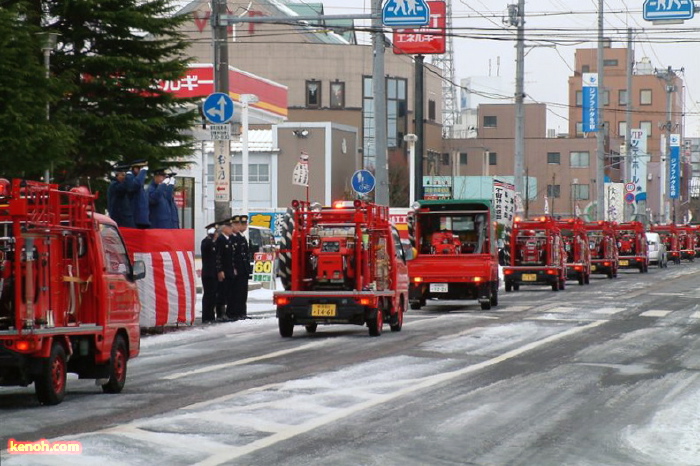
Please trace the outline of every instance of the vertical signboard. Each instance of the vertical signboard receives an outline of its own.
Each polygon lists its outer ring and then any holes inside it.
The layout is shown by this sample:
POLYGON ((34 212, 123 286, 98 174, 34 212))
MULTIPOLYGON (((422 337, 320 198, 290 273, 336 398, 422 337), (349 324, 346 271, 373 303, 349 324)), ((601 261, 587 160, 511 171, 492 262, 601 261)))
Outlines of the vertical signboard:
POLYGON ((214 168, 215 190, 215 202, 229 202, 231 199, 231 183, 230 170, 231 166, 230 157, 230 140, 214 140, 214 168))
POLYGON ((645 130, 641 129, 631 129, 630 148, 630 176, 627 182, 634 184, 633 194, 635 202, 646 201, 647 197, 647 163, 649 159, 647 151, 647 135, 645 130))
POLYGON ((598 100, 599 96, 598 81, 598 73, 583 73, 582 78, 582 88, 583 132, 594 132, 598 131, 598 100))
POLYGON ((623 222, 624 202, 624 183, 605 183, 605 196, 604 200, 605 216, 606 221, 623 222))
POLYGON ((680 134, 670 134, 670 155, 669 178, 669 198, 676 199, 680 197, 680 134))
POLYGON ((396 54, 441 54, 445 53, 446 47, 446 38, 445 34, 446 24, 446 6, 444 1, 429 1, 430 17, 429 25, 416 29, 411 28, 407 29, 394 29, 393 36, 393 52, 396 54))
POLYGON ((513 184, 501 180, 493 179, 493 198, 495 214, 494 220, 498 223, 509 227, 512 225, 515 208, 515 188, 513 184))

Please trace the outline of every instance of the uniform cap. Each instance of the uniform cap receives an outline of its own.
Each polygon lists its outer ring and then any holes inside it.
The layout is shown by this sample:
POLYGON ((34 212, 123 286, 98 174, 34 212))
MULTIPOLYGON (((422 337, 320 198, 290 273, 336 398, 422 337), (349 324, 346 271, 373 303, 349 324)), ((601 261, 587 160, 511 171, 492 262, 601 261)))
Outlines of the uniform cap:
POLYGON ((129 164, 123 161, 119 162, 118 162, 113 165, 113 171, 117 172, 121 172, 126 171, 130 168, 129 164))
POLYGON ((148 163, 146 159, 139 159, 135 160, 130 163, 130 167, 143 167, 148 165, 148 163))
POLYGON ((219 226, 217 222, 213 222, 205 226, 205 229, 208 230, 214 228, 214 229, 218 226, 219 226))
POLYGON ((229 219, 233 223, 240 223, 241 221, 241 216, 239 215, 235 215, 229 219))
POLYGON ((165 169, 159 168, 154 170, 153 173, 154 177, 155 175, 159 175, 166 176, 165 169))
POLYGON ((243 223, 247 223, 248 221, 248 216, 246 215, 241 215, 240 218, 240 222, 243 223))

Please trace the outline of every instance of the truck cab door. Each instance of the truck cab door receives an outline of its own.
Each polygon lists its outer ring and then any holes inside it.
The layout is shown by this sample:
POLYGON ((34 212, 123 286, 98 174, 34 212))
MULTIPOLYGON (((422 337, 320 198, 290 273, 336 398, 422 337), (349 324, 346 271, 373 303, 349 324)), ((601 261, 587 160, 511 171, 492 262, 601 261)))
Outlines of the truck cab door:
POLYGON ((104 279, 106 294, 104 298, 107 305, 107 311, 106 324, 130 324, 137 323, 139 318, 139 304, 136 284, 132 279, 132 266, 124 243, 116 227, 108 224, 101 224, 100 229, 104 266, 104 279))

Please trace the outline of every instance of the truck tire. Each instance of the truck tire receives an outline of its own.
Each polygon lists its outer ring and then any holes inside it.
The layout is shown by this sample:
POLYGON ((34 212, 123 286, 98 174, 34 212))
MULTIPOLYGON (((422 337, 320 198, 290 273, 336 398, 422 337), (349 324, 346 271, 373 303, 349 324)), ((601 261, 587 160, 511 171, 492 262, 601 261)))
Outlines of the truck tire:
POLYGON ((581 286, 585 284, 585 272, 581 272, 579 275, 578 280, 578 284, 581 286))
POLYGON ((559 281, 559 290, 565 290, 566 286, 566 278, 561 278, 559 281))
POLYGON ((513 286, 513 290, 515 291, 519 291, 520 287, 520 285, 518 284, 514 284, 513 286))
POLYGON ((491 296, 490 301, 491 306, 495 307, 498 306, 498 290, 497 285, 494 285, 491 296))
POLYGON ((392 316, 391 321, 390 328, 392 332, 396 332, 401 331, 403 323, 404 315, 406 309, 405 300, 401 296, 399 307, 396 314, 392 316))
POLYGON ((108 382, 102 385, 102 389, 104 393, 120 393, 125 385, 127 369, 128 353, 128 348, 123 336, 121 335, 117 335, 112 346, 109 367, 109 377, 108 382))
POLYGON ((410 309, 413 310, 420 310, 422 306, 421 307, 420 301, 410 302, 410 309))
POLYGON ((293 336, 294 323, 291 317, 287 316, 281 316, 278 320, 279 332, 281 336, 285 338, 289 338, 293 336))
POLYGON ((310 334, 312 334, 316 333, 318 325, 317 323, 312 323, 314 324, 309 324, 305 325, 306 332, 310 334))
POLYGON ((488 301, 484 301, 480 303, 481 310, 485 310, 486 311, 491 309, 491 303, 490 299, 491 299, 490 297, 488 301))
POLYGON ((383 322, 383 313, 381 307, 376 310, 376 311, 373 317, 368 320, 367 323, 369 330, 369 335, 375 337, 380 336, 382 332, 383 322))
POLYGON ((280 251, 278 255, 278 275, 285 290, 289 291, 291 287, 291 262, 292 256, 291 252, 292 244, 292 236, 294 228, 294 217, 292 209, 289 207, 283 217, 280 230, 281 239, 280 244, 280 251))
POLYGON ((43 362, 40 374, 35 381, 35 389, 37 397, 40 403, 44 405, 56 405, 62 402, 64 398, 66 386, 67 364, 66 353, 64 347, 58 342, 54 340, 49 358, 43 362))
POLYGON ((505 291, 507 292, 511 292, 512 288, 512 285, 510 281, 506 281, 505 284, 505 291))
POLYGON ((558 279, 556 279, 551 285, 552 291, 559 291, 560 287, 558 279))

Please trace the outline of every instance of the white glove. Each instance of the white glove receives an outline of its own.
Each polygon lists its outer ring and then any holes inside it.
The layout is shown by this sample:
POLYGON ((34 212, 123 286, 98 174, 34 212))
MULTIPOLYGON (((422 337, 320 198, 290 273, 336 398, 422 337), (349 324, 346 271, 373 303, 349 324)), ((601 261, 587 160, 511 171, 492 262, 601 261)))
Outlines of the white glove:
POLYGON ((143 166, 141 169, 141 171, 147 172, 148 170, 148 166, 143 166))
POLYGON ((169 184, 174 186, 176 184, 175 177, 176 176, 172 176, 168 178, 169 182, 169 184))

